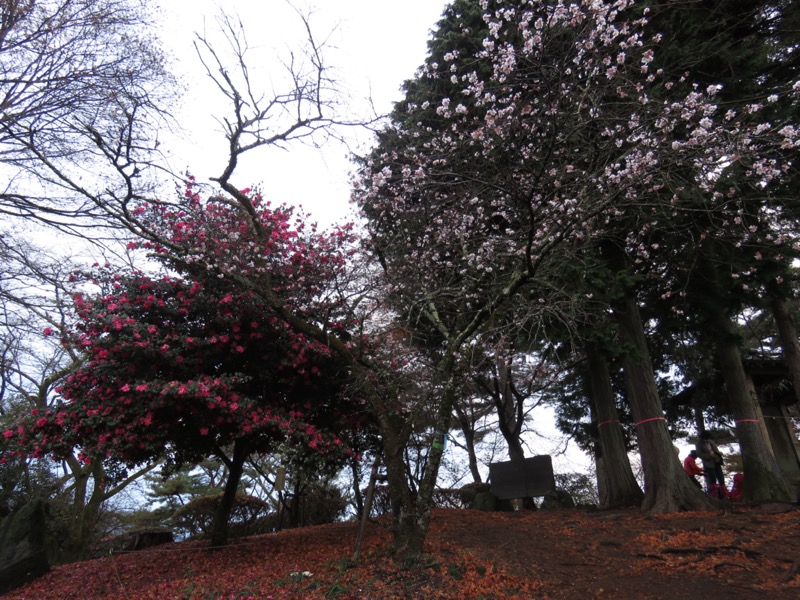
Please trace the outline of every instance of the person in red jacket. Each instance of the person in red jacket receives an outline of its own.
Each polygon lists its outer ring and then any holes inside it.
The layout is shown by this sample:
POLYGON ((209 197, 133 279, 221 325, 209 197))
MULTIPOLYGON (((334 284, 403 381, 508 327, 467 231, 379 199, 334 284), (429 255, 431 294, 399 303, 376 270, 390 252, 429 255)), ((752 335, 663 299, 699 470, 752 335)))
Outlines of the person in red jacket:
POLYGON ((696 478, 697 475, 703 475, 705 470, 696 464, 696 461, 698 454, 696 450, 691 450, 688 456, 683 460, 683 467, 685 471, 696 485, 702 489, 702 486, 696 478))

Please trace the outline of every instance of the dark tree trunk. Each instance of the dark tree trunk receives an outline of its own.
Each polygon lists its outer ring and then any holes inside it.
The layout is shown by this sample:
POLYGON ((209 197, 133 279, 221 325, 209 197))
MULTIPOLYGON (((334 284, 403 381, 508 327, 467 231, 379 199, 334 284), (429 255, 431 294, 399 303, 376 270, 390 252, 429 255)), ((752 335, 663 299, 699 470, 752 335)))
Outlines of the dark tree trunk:
POLYGON ((396 536, 396 546, 401 555, 407 559, 417 558, 422 553, 424 541, 429 527, 433 503, 433 496, 444 450, 444 432, 448 431, 454 404, 455 395, 454 390, 453 359, 452 355, 448 355, 440 367, 439 372, 447 375, 445 384, 442 389, 434 421, 434 433, 429 450, 424 475, 419 488, 418 496, 416 500, 414 513, 409 520, 404 523, 405 527, 399 530, 399 536, 396 536))
POLYGON ((649 512, 661 513, 676 512, 682 510, 707 510, 713 507, 713 501, 690 481, 683 469, 677 456, 670 436, 660 400, 636 298, 630 293, 625 296, 624 306, 616 312, 623 339, 629 349, 625 359, 625 381, 636 429, 645 482, 645 494, 642 509, 649 512))
POLYGON ((772 312, 778 331, 784 358, 794 390, 795 397, 800 403, 800 345, 796 328, 793 322, 789 308, 789 302, 784 296, 780 296, 775 292, 770 292, 770 304, 772 312))
POLYGON ((772 500, 789 501, 791 497, 772 450, 763 422, 763 418, 757 399, 750 393, 739 349, 737 337, 730 319, 722 310, 710 314, 713 324, 718 334, 717 349, 721 369, 736 426, 736 431, 741 450, 744 474, 744 481, 742 499, 750 501, 772 500))
POLYGON ((465 440, 465 448, 467 452, 469 468, 474 482, 479 483, 483 482, 479 471, 476 451, 475 446, 475 419, 469 417, 456 401, 454 408, 463 435, 465 440))
POLYGON ((509 458, 513 461, 525 459, 524 449, 521 443, 520 437, 522 429, 522 404, 516 401, 512 389, 512 379, 511 368, 504 357, 499 357, 496 362, 497 372, 493 397, 497 408, 499 429, 507 444, 509 458))
POLYGON ((415 522, 415 503, 413 494, 407 478, 407 472, 404 453, 409 437, 408 422, 402 415, 392 414, 379 414, 380 425, 382 439, 383 461, 386 471, 389 494, 395 521, 394 542, 396 552, 401 555, 405 555, 412 541, 417 538, 415 522))
POLYGON ((226 545, 228 540, 229 526, 229 521, 246 460, 249 454, 246 442, 238 440, 234 443, 233 456, 229 459, 224 456, 220 456, 228 468, 228 476, 220 503, 214 518, 211 534, 211 547, 216 548, 226 545))
POLYGON ((469 431, 469 433, 465 435, 465 443, 468 455, 468 462, 472 478, 475 483, 482 483, 482 479, 479 468, 475 445, 475 440, 474 431, 469 431))
POLYGON ((61 561, 66 563, 84 560, 88 558, 92 535, 99 518, 104 499, 103 481, 105 473, 101 463, 97 462, 86 465, 81 464, 75 459, 69 461, 72 470, 74 482, 74 493, 72 505, 72 520, 69 526, 67 539, 64 541, 61 553, 61 561), (89 481, 93 480, 93 488, 90 495, 89 491, 89 481))
POLYGON ((353 481, 353 489, 356 513, 356 515, 359 519, 363 516, 364 506, 364 501, 360 486, 361 484, 361 470, 359 466, 359 462, 354 456, 349 459, 353 481))
POLYGON ((302 491, 303 487, 300 475, 298 474, 295 480, 293 493, 291 498, 290 519, 290 527, 293 528, 301 527, 303 525, 302 496, 302 491))
POLYGON ((598 475, 603 478, 601 501, 601 509, 639 505, 645 497, 634 476, 626 450, 624 437, 619 422, 606 358, 595 344, 587 344, 586 353, 589 370, 589 383, 597 421, 602 469, 598 468, 598 475))
POLYGON ((594 444, 594 454, 596 478, 598 493, 598 507, 602 509, 604 507, 608 505, 608 485, 607 483, 608 479, 605 473, 605 460, 602 456, 599 441, 594 444))
POLYGON ((698 441, 700 437, 705 431, 705 425, 702 408, 699 407, 695 401, 693 405, 693 416, 698 437, 698 441))
POLYGON ((74 481, 73 488, 72 509, 72 521, 69 528, 67 538, 63 543, 62 552, 62 562, 73 562, 83 560, 87 557, 91 527, 86 512, 86 502, 90 472, 75 459, 73 467, 72 460, 68 461, 71 467, 74 481))

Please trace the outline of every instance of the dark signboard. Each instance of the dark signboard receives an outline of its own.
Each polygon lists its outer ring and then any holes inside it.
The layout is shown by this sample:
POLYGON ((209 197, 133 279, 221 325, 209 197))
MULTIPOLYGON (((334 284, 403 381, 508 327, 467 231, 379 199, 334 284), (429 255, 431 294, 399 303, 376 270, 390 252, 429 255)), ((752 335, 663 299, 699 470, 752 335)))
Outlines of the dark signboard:
POLYGON ((516 461, 490 463, 490 471, 491 493, 501 500, 543 496, 548 492, 555 489, 555 483, 551 457, 547 454, 516 461))

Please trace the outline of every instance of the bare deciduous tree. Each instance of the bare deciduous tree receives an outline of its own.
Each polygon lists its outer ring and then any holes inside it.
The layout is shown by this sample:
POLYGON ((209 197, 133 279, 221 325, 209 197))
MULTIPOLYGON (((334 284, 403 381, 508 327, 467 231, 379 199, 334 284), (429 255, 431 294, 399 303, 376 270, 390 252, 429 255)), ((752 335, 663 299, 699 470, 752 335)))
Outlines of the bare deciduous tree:
POLYGON ((31 219, 75 233, 75 227, 94 226, 124 212, 126 203, 146 189, 146 167, 157 165, 158 130, 166 121, 168 100, 176 91, 176 82, 166 69, 166 60, 153 34, 146 0, 3 0, 0 4, 0 167, 7 181, 0 191, 0 214, 25 219, 31 219))

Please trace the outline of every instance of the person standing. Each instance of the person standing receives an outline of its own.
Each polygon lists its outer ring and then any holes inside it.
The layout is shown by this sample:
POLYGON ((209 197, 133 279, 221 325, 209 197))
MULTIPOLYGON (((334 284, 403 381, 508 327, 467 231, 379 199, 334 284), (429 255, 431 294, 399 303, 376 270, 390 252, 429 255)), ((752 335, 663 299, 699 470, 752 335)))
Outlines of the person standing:
POLYGON ((726 490, 725 486, 723 468, 723 456, 718 447, 712 439, 711 435, 707 430, 701 433, 698 453, 703 463, 703 468, 706 478, 709 493, 716 496, 721 499, 725 497, 726 490))
POLYGON ((697 450, 692 449, 683 462, 683 467, 686 473, 697 486, 697 487, 702 488, 700 483, 695 476, 699 475, 704 475, 704 469, 697 465, 696 460, 698 456, 697 450))

